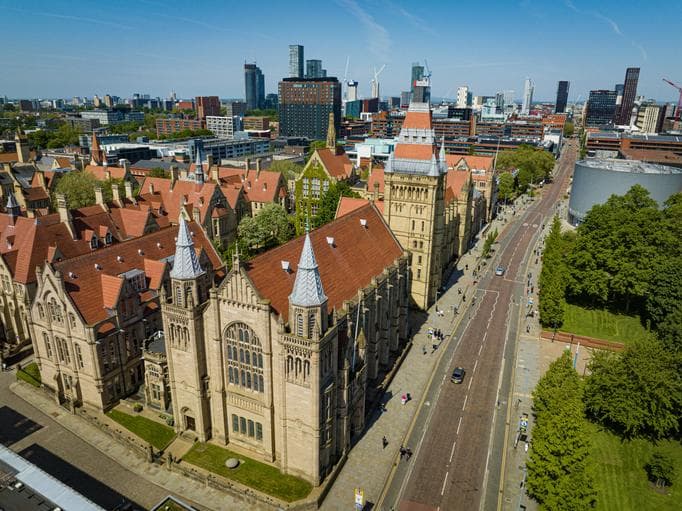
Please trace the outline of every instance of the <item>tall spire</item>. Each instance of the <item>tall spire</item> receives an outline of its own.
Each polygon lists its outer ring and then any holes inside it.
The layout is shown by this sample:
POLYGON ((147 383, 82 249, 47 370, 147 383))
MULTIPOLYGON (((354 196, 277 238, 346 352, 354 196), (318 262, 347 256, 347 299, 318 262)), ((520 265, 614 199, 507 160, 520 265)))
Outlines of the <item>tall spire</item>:
POLYGON ((198 184, 204 184, 204 175, 200 149, 198 146, 196 149, 195 173, 195 182, 198 184))
POLYGON ((101 150, 97 136, 93 130, 90 152, 91 152, 91 165, 98 165, 102 164, 101 155, 101 150))
POLYGON ((16 199, 11 189, 8 194, 8 198, 6 206, 6 213, 14 219, 20 215, 20 207, 16 200, 16 199))
POLYGON ((304 244, 297 270, 293 289, 289 298, 290 304, 304 307, 319 306, 323 304, 327 301, 327 297, 324 293, 318 267, 312 246, 309 233, 306 233, 304 244))
POLYGON ((196 278, 204 273, 198 261, 190 231, 184 218, 181 213, 179 221, 179 226, 176 244, 176 250, 172 269, 169 276, 174 279, 187 280, 196 278))
POLYGON ((334 113, 330 111, 329 116, 329 122, 328 127, 327 140, 326 144, 327 148, 334 152, 336 151, 336 141, 335 122, 334 113))

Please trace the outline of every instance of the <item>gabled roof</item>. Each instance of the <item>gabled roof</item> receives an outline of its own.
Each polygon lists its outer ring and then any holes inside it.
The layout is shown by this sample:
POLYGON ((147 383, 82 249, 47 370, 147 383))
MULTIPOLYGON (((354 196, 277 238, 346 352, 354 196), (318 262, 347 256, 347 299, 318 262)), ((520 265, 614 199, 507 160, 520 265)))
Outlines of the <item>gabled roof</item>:
MULTIPOLYGON (((161 282, 159 268, 152 263, 146 263, 147 258, 156 261, 167 258, 175 253, 175 238, 178 233, 178 226, 171 226, 138 238, 132 239, 54 264, 54 268, 62 272, 65 288, 72 302, 87 323, 92 324, 106 319, 108 315, 105 309, 106 296, 110 296, 111 288, 104 289, 102 275, 107 275, 115 278, 126 271, 154 267, 154 272, 157 278, 150 278, 150 282, 160 286, 161 282)), ((222 266, 220 258, 200 227, 195 222, 189 222, 189 231, 194 233, 193 241, 198 252, 204 251, 214 267, 218 268, 222 266)), ((105 282, 114 282, 110 279, 104 279, 105 282)))
POLYGON ((384 191, 384 171, 383 167, 374 167, 371 173, 368 178, 367 185, 367 190, 370 194, 374 192, 375 188, 375 183, 378 184, 378 192, 383 195, 384 191))
POLYGON ((480 170, 491 171, 494 163, 494 157, 489 156, 461 155, 452 155, 448 154, 446 157, 448 168, 459 168, 462 162, 464 167, 470 170, 480 170))
POLYGON ((405 129, 410 129, 431 130, 432 126, 431 113, 427 107, 426 111, 413 109, 415 104, 411 104, 403 121, 402 128, 405 129))
POLYGON ((337 179, 346 179, 352 174, 353 166, 351 161, 346 153, 337 154, 333 151, 327 148, 317 149, 316 152, 320 160, 327 171, 331 176, 337 179))
POLYGON ((449 170, 447 174, 445 201, 447 203, 454 199, 458 199, 461 198, 466 184, 469 180, 471 175, 471 171, 459 170, 449 170))
MULTIPOLYGON (((180 209, 185 203, 199 210, 201 220, 203 223, 211 206, 211 200, 216 192, 217 184, 210 182, 199 184, 193 181, 177 180, 171 189, 171 179, 152 177, 146 177, 137 198, 139 202, 155 205, 158 210, 158 204, 162 204, 165 211, 174 223, 179 216, 180 209), (152 187, 154 194, 149 192, 152 187)), ((222 194, 219 189, 217 194, 222 194)))
MULTIPOLYGON (((324 292, 328 298, 329 310, 342 307, 344 301, 356 298, 358 290, 369 285, 372 278, 381 274, 384 269, 394 263, 404 251, 384 221, 380 212, 369 203, 362 207, 315 230, 310 233, 310 242, 315 255, 324 292), (328 243, 327 237, 333 238, 333 246, 328 243), (361 225, 361 219, 366 220, 366 228, 361 225)), ((305 235, 256 257, 245 264, 245 270, 261 296, 270 300, 274 311, 287 319, 289 311, 289 297, 292 292, 298 269, 298 262, 304 246, 305 235), (281 264, 282 260, 290 262, 290 272, 284 272, 281 264)))
POLYGON ((124 179, 126 175, 126 169, 122 167, 110 166, 86 165, 84 171, 93 175, 96 179, 100 181, 104 181, 108 179, 106 173, 109 172, 110 178, 115 179, 124 179))
POLYGON ((218 177, 222 184, 232 184, 237 187, 242 186, 245 197, 248 201, 263 203, 275 203, 279 197, 280 188, 286 186, 281 172, 263 170, 259 172, 252 170, 247 171, 243 169, 230 167, 218 167, 218 177))

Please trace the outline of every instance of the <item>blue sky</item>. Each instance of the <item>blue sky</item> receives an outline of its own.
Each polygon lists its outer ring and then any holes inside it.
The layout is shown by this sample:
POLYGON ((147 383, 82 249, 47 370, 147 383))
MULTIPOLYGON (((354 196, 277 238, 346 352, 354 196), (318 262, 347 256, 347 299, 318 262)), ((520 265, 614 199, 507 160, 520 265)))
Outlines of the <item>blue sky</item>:
POLYGON ((320 58, 329 74, 343 77, 347 56, 350 60, 348 78, 358 80, 361 94, 367 97, 373 67, 387 66, 380 77, 382 95, 396 95, 409 87, 411 62, 427 60, 432 73, 432 96, 452 97, 459 85, 469 85, 474 94, 488 95, 504 89, 513 89, 519 99, 526 75, 536 82, 535 99, 554 99, 557 80, 571 80, 570 99, 584 98, 590 89, 609 88, 623 81, 626 66, 642 67, 638 93, 664 101, 677 100, 677 92, 661 81, 663 76, 682 84, 682 35, 678 26, 682 15, 682 1, 667 0, 619 0, 487 1, 325 0, 309 1, 125 0, 0 0, 3 22, 0 37, 0 94, 12 97, 63 97, 111 94, 126 97, 137 91, 165 97, 174 89, 180 98, 201 95, 243 97, 243 61, 256 61, 266 76, 266 92, 276 92, 277 81, 288 74, 288 44, 304 44, 306 58, 320 58))

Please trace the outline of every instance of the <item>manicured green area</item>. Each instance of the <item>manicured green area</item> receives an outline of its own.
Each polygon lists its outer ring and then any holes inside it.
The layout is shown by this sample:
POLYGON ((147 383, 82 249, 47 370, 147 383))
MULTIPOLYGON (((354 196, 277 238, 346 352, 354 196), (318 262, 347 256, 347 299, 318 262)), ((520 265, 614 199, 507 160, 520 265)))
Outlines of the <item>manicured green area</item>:
POLYGON ((290 502, 304 498, 309 494, 312 488, 311 484, 299 478, 281 473, 278 468, 250 459, 213 444, 195 443, 188 453, 183 457, 183 461, 193 464, 212 472, 283 500, 290 502), (244 461, 235 469, 228 469, 225 465, 225 461, 229 458, 236 458, 244 461))
POLYGON ((613 313, 607 310, 597 309, 589 309, 573 304, 567 304, 563 324, 559 330, 566 332, 601 339, 629 344, 648 335, 647 331, 642 325, 638 316, 631 316, 613 313))
POLYGON ((590 424, 589 430, 592 436, 593 456, 596 466, 595 486, 598 492, 596 509, 602 511, 671 511, 680 509, 679 505, 682 500, 682 445, 678 442, 667 440, 658 441, 656 445, 650 441, 642 439, 624 441, 612 433, 602 430, 598 425, 590 424), (656 489, 648 480, 644 467, 655 450, 666 452, 674 457, 677 476, 672 486, 666 488, 664 493, 656 489))
POLYGON ((175 436, 175 431, 171 428, 142 416, 133 416, 117 410, 112 410, 106 414, 112 419, 139 437, 152 445, 157 449, 161 450, 168 446, 175 436))
POLYGON ((35 362, 28 365, 17 371, 16 375, 17 379, 22 380, 36 387, 41 387, 41 377, 39 369, 35 362))

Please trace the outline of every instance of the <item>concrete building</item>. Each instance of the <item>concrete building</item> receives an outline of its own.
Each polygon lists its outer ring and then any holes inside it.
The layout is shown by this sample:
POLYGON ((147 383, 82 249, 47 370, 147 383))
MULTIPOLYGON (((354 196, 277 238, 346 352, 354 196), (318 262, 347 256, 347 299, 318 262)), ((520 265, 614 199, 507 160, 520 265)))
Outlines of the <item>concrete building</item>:
POLYGON ((604 203, 612 194, 623 195, 635 184, 639 184, 648 190, 651 197, 661 205, 672 195, 682 190, 682 169, 630 160, 602 159, 589 159, 576 162, 573 177, 569 206, 568 219, 572 224, 577 225, 583 221, 587 213, 594 205, 604 203))
POLYGON ((529 115, 533 100, 534 86, 533 81, 527 77, 524 83, 524 92, 521 111, 521 115, 529 115))
POLYGON ((82 119, 97 119, 100 125, 105 126, 115 124, 122 122, 124 118, 123 114, 119 111, 115 110, 94 110, 92 111, 83 111, 80 115, 82 119))
POLYGON ((304 46, 300 45, 289 45, 289 78, 304 78, 304 46))
POLYGON ((368 388, 376 383, 391 366, 408 337, 409 255, 405 253, 374 206, 369 205, 252 259, 244 266, 236 255, 231 270, 217 288, 211 288, 209 271, 197 257, 192 236, 180 229, 170 282, 170 291, 161 298, 176 432, 204 442, 209 439, 276 465, 280 470, 319 484, 349 450, 366 425, 368 388), (352 278, 340 268, 353 268, 352 278))
POLYGON ((459 108, 464 108, 471 107, 472 101, 472 94, 470 91, 468 86, 461 86, 457 88, 456 107, 459 108))
POLYGON ((224 159, 243 159, 248 156, 258 156, 270 153, 270 143, 269 139, 257 138, 217 139, 205 139, 195 139, 189 140, 186 144, 188 154, 191 160, 196 160, 197 149, 201 151, 202 158, 206 159, 210 155, 214 161, 219 162, 224 159))
POLYGON ((242 125, 241 118, 237 116, 233 117, 223 116, 208 116, 206 119, 206 128, 212 132, 218 138, 230 139, 234 138, 234 132, 242 130, 242 125))
POLYGON ((246 111, 262 108, 265 100, 264 76, 259 67, 255 64, 244 64, 245 86, 245 95, 246 111))
POLYGON ((349 102, 358 100, 358 82, 356 81, 351 80, 347 82, 347 93, 346 100, 349 102))
POLYGON ((204 120, 209 116, 220 116, 220 110, 221 108, 218 96, 199 96, 195 98, 195 102, 197 114, 197 119, 204 120))
POLYGON ((341 115, 341 85, 336 78, 299 79, 285 78, 279 84, 279 108, 280 136, 287 137, 305 137, 311 140, 326 140, 327 132, 329 115, 333 112, 335 121, 335 131, 338 132, 341 115))
POLYGON ((197 131, 195 130, 205 129, 206 125, 204 120, 187 118, 156 118, 156 126, 157 136, 168 135, 186 130, 197 131))
POLYGON ((665 110, 662 105, 647 103, 642 103, 637 108, 637 114, 635 120, 635 125, 644 133, 658 133, 661 131, 664 120, 665 110))
POLYGON ((554 113, 563 113, 565 112, 568 99, 569 90, 570 82, 566 81, 559 81, 558 83, 557 90, 554 113))
POLYGON ((233 117, 237 116, 241 117, 245 116, 247 108, 246 107, 246 103, 241 101, 230 101, 225 104, 226 112, 226 117, 233 117))

